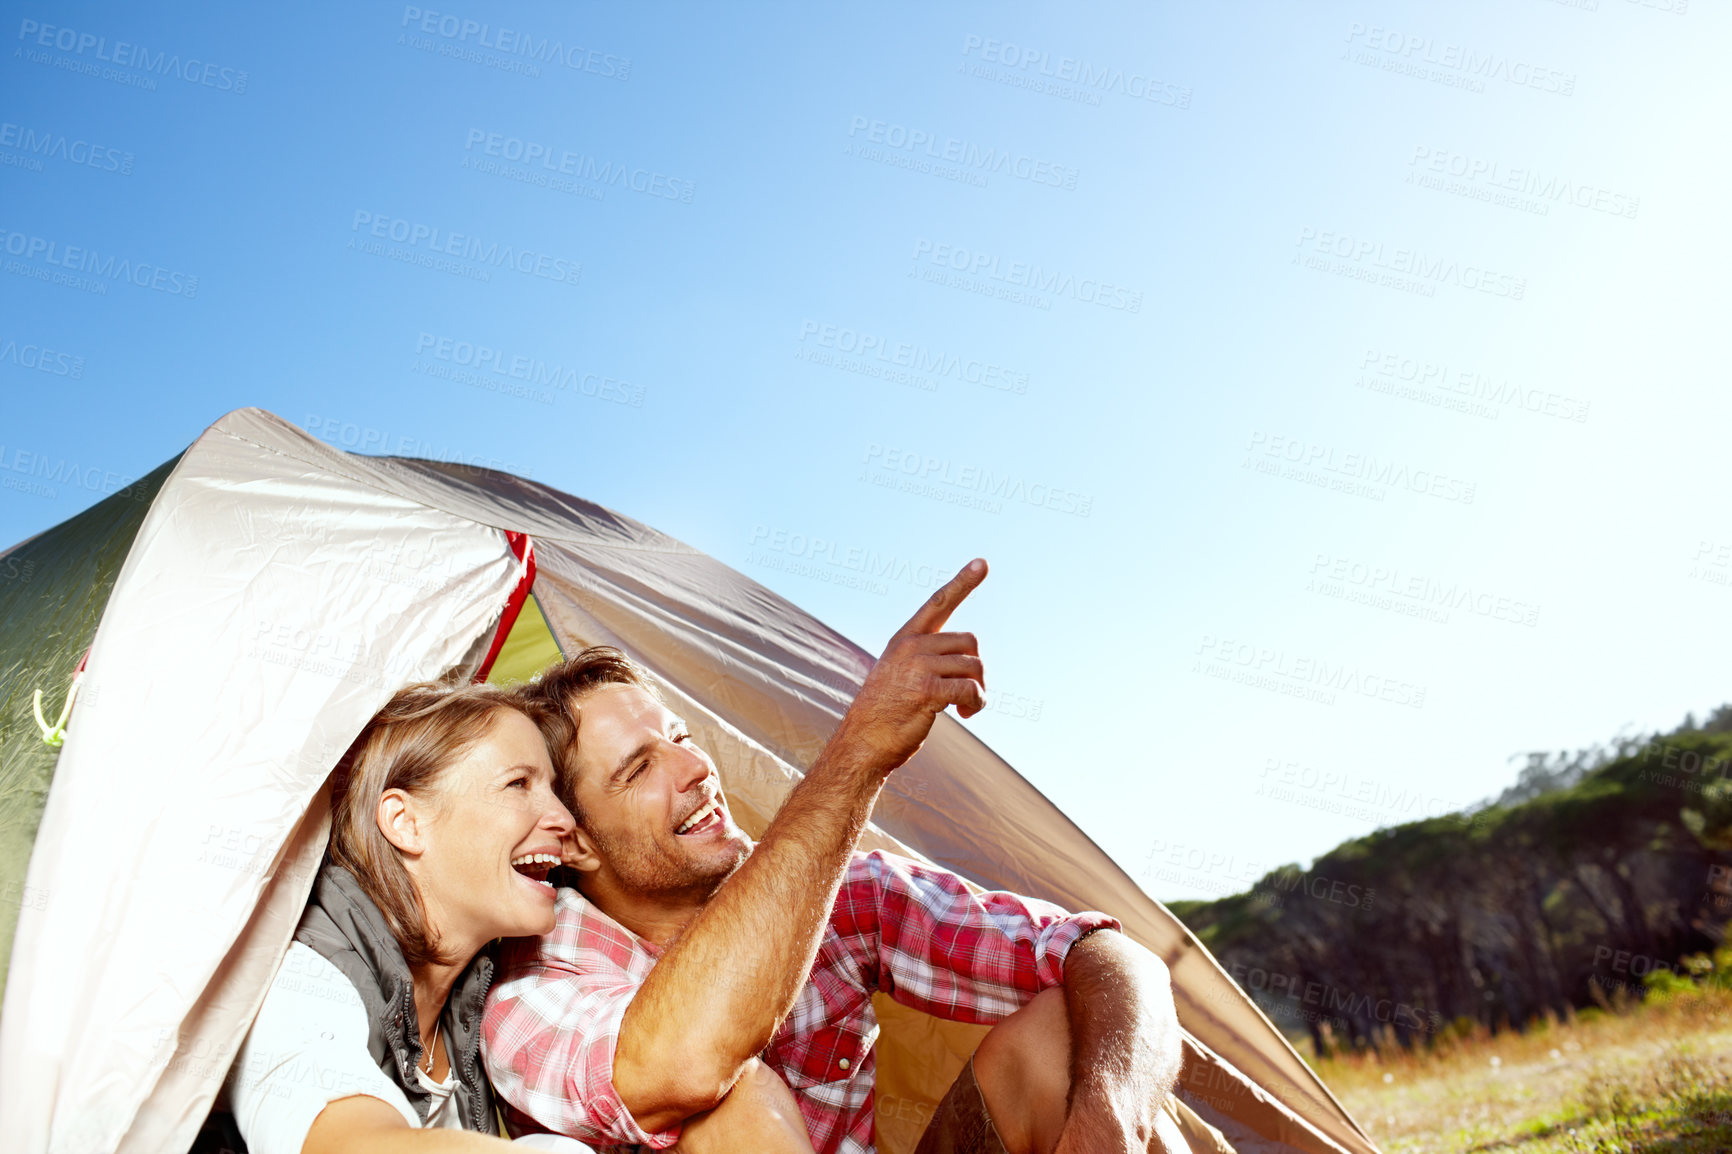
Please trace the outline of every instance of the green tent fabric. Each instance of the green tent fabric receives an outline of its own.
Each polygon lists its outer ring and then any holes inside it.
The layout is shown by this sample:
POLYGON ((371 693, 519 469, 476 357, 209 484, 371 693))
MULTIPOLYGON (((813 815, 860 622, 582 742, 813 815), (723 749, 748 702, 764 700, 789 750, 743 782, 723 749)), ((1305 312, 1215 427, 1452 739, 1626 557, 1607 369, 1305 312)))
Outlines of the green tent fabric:
POLYGON ((531 594, 526 600, 501 649, 487 678, 488 683, 507 685, 531 680, 537 673, 563 658, 563 653, 542 612, 538 600, 531 594))
POLYGON ((44 712, 52 723, 63 705, 76 668, 89 647, 117 575, 145 515, 179 456, 67 521, 0 554, 0 995, 4 992, 14 931, 21 907, 46 901, 47 895, 27 890, 24 878, 60 750, 45 743, 32 709, 36 690, 42 691, 44 712))

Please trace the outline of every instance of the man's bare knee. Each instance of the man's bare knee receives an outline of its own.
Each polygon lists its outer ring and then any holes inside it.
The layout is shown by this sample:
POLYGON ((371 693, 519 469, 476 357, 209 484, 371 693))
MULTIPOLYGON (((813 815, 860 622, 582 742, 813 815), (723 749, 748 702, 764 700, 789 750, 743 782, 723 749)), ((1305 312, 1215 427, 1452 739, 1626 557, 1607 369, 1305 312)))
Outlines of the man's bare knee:
POLYGON ((748 1063, 727 1096, 716 1107, 687 1121, 678 1144, 673 1149, 683 1154, 812 1154, 813 1148, 794 1095, 780 1076, 755 1058, 748 1063))
POLYGON ((1025 1006, 993 1027, 973 1056, 975 1076, 996 1130, 1012 1154, 1044 1154, 1054 1148, 1064 1123, 1070 1084, 1070 1041, 1068 1015, 1063 988, 1052 988, 1040 993, 1025 1006))

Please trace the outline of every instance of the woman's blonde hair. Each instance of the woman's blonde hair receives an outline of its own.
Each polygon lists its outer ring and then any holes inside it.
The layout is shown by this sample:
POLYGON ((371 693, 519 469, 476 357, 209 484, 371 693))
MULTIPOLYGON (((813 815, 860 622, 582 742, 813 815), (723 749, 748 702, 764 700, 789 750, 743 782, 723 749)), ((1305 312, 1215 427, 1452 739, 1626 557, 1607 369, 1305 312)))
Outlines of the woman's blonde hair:
POLYGON ((447 686, 420 682, 400 689, 367 725, 338 764, 332 779, 332 832, 329 854, 332 861, 348 870, 385 917, 409 964, 452 961, 440 953, 438 935, 428 923, 424 902, 403 861, 401 852, 383 835, 376 816, 383 793, 396 788, 420 799, 436 796, 443 773, 488 732, 497 713, 523 711, 506 692, 489 685, 447 686))

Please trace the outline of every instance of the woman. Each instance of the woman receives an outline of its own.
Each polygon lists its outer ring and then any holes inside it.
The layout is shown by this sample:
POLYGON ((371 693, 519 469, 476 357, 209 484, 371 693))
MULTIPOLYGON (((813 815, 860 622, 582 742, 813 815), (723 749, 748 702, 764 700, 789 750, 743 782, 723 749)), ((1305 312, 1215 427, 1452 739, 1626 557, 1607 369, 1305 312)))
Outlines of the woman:
POLYGON ((333 774, 332 845, 292 944, 230 1075, 229 1096, 238 1127, 253 1154, 324 1154, 350 1150, 501 1150, 496 1112, 479 1056, 481 1010, 494 969, 489 943, 498 938, 548 932, 554 924, 554 890, 545 880, 574 824, 555 794, 552 764, 539 729, 494 687, 415 685, 398 692, 356 740, 333 774))
MULTIPOLYGON (((236 1125, 251 1154, 319 1154, 510 1150, 498 1137, 498 1117, 479 1053, 482 1012, 495 965, 489 944, 498 938, 542 934, 555 926, 555 890, 546 880, 575 824, 556 794, 554 772, 542 733, 508 694, 487 685, 449 688, 423 683, 400 690, 362 732, 332 774, 332 843, 289 950, 228 1078, 228 1097, 236 1125)), ((755 1062, 721 1106, 688 1122, 677 1149, 682 1154, 748 1150, 763 1154, 812 1154, 792 1096, 780 1079, 755 1062)), ((591 1148, 569 1138, 539 1135, 520 1140, 537 1149, 584 1154, 591 1148)))

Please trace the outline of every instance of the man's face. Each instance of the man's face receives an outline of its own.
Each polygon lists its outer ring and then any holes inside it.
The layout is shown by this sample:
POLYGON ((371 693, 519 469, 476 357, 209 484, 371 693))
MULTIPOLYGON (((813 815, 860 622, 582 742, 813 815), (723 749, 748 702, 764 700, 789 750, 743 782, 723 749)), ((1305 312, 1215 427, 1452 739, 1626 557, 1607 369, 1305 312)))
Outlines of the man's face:
POLYGON ((752 842, 731 820, 714 764, 706 752, 694 744, 683 722, 639 686, 614 684, 594 689, 579 699, 575 794, 585 835, 600 861, 597 881, 610 881, 626 893, 705 899, 748 857, 752 842))

